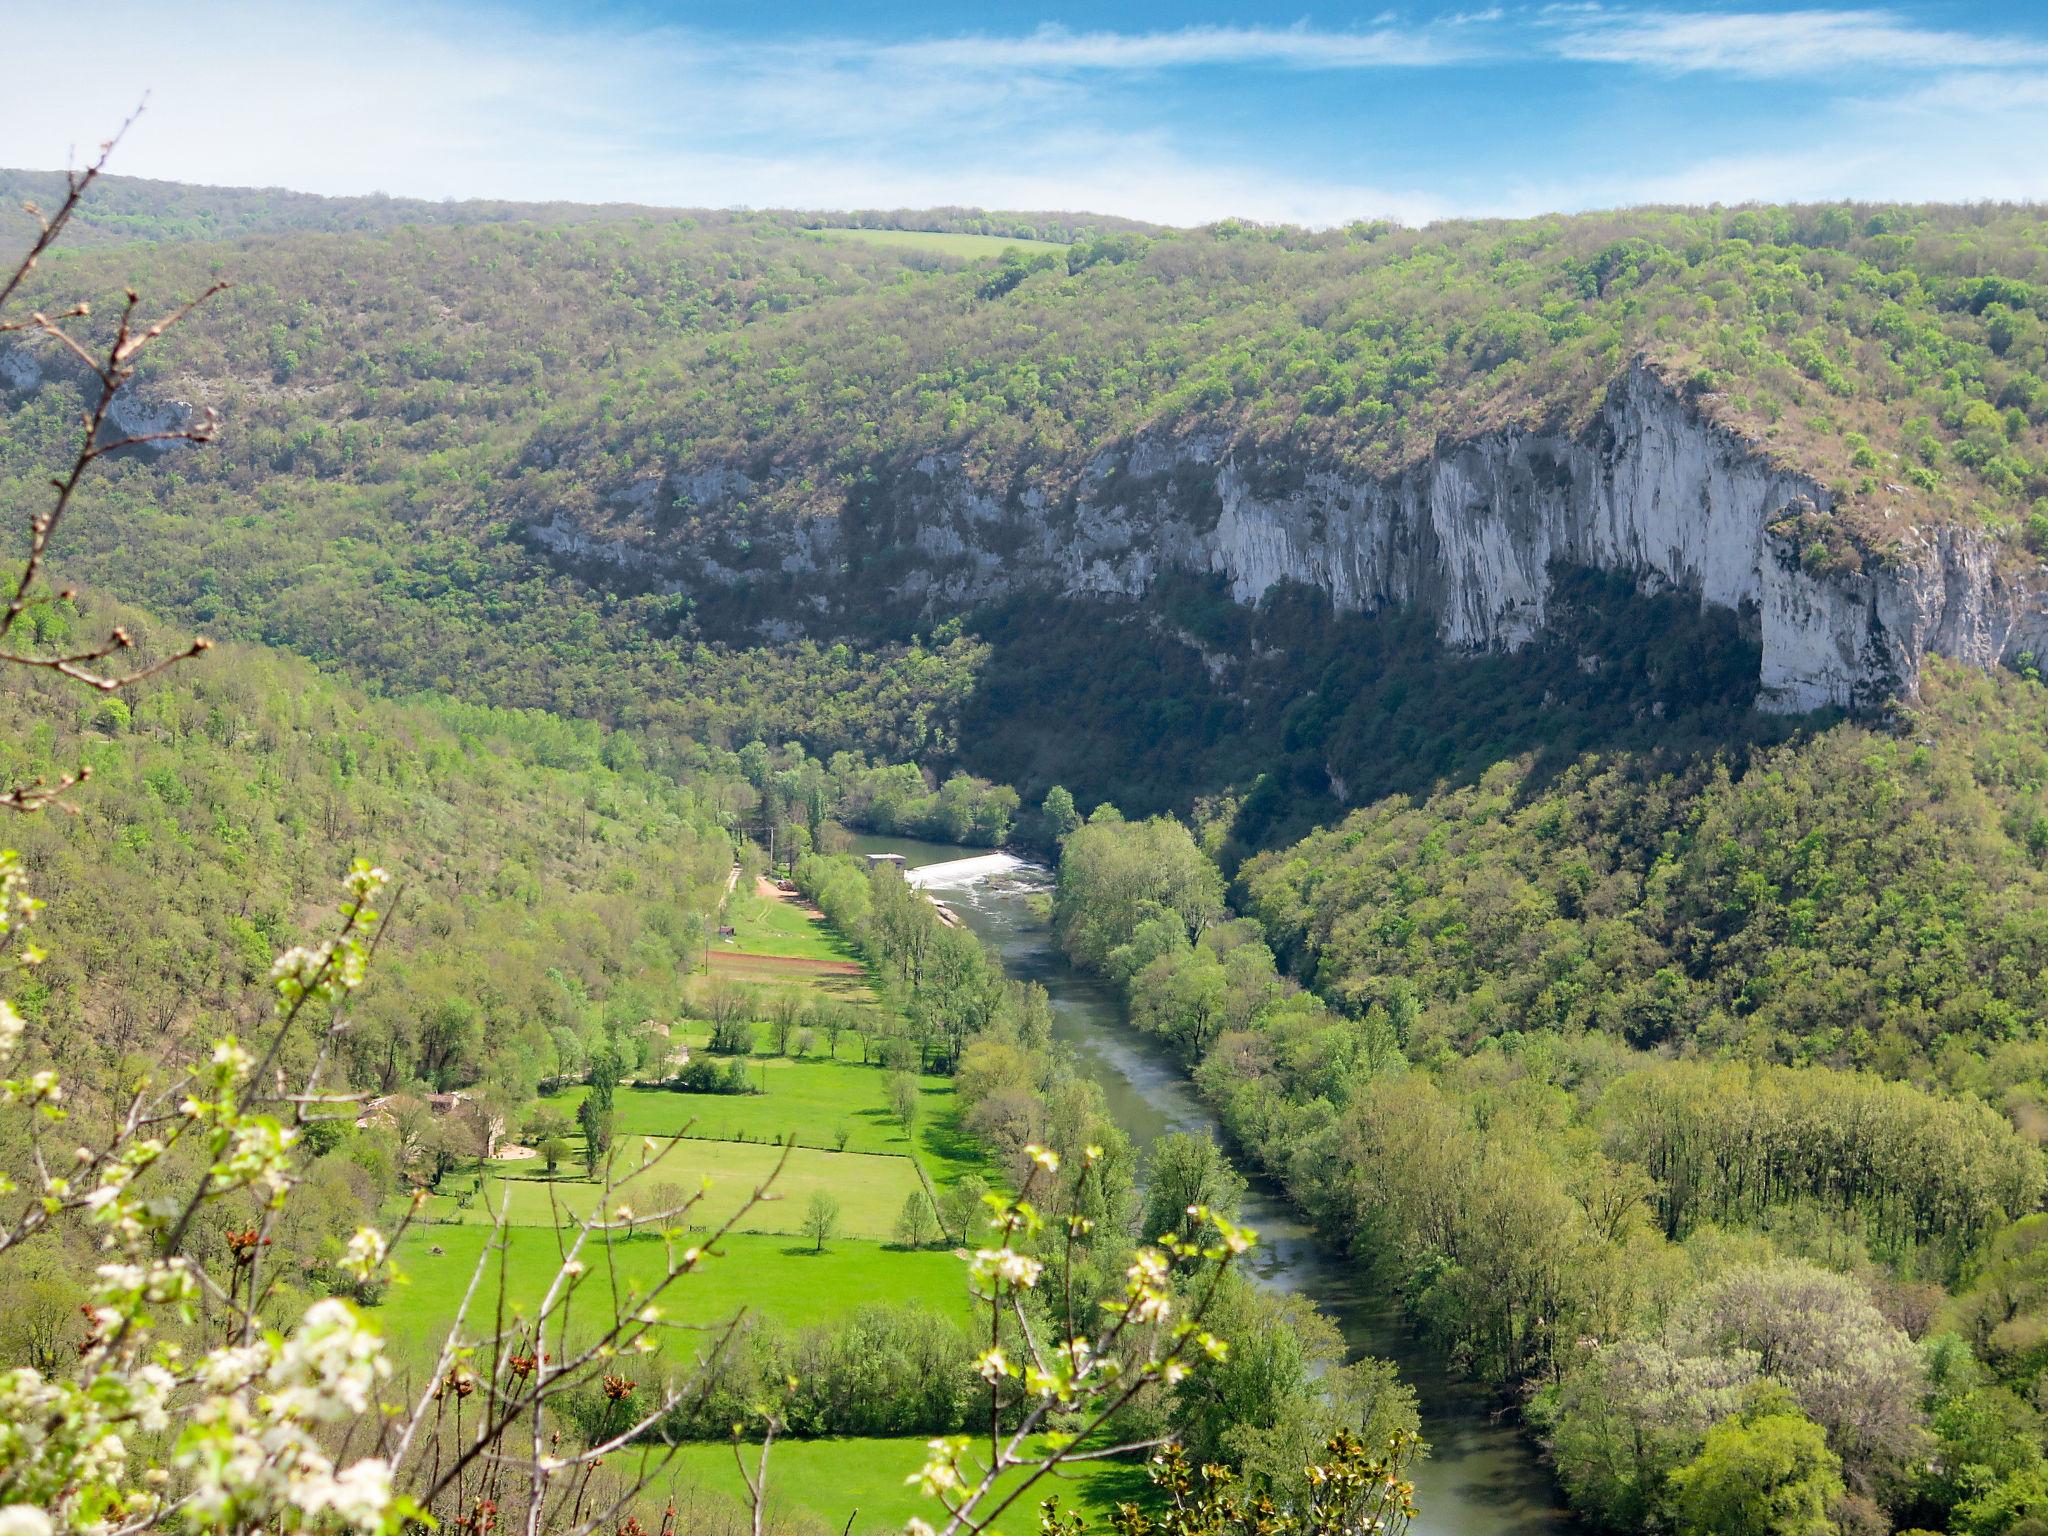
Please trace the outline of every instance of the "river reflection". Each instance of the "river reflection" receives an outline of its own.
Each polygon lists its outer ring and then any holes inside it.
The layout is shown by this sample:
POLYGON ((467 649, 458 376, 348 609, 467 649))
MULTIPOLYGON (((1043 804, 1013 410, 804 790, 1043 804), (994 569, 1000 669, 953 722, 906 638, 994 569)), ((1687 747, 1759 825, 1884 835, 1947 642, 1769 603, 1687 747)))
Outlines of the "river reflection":
MULTIPOLYGON (((1559 1505, 1555 1484, 1533 1449, 1486 1395, 1448 1377, 1442 1359, 1413 1338, 1386 1297, 1316 1243, 1273 1188, 1255 1179, 1245 1199, 1241 1218, 1260 1233, 1251 1271, 1264 1285, 1309 1296, 1338 1323, 1353 1351, 1391 1359, 1417 1393, 1429 1458, 1417 1469, 1418 1536, 1557 1536, 1577 1528, 1559 1505)), ((1001 954, 1008 974, 1042 984, 1050 997, 1054 1033, 1102 1087, 1111 1113, 1142 1154, 1167 1131, 1218 1133, 1217 1121, 1159 1044, 1126 1026, 1108 989, 1064 962, 1028 897, 1050 884, 1048 871, 1028 865, 1016 871, 930 888, 1001 954)), ((962 849, 910 839, 861 835, 851 841, 855 853, 898 853, 912 869, 961 859, 962 849)))

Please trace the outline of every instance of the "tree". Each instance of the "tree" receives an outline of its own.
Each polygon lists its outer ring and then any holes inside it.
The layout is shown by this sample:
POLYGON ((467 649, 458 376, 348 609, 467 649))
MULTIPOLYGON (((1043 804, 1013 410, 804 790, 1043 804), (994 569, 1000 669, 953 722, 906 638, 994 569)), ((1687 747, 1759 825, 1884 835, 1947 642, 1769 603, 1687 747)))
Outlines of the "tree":
POLYGON ((577 1122, 584 1135, 584 1159, 587 1171, 593 1178, 604 1163, 612 1143, 614 1122, 613 1109, 613 1076, 593 1065, 590 1091, 577 1108, 577 1122))
POLYGON ((0 1312, 0 1360, 49 1373, 77 1355, 80 1313, 87 1296, 75 1276, 81 1272, 69 1255, 59 1249, 11 1256, 3 1277, 8 1303, 0 1312))
POLYGON ((1172 1419, 1184 1447, 1196 1463, 1232 1463, 1251 1484, 1284 1504, 1297 1507, 1313 1494, 1301 1471, 1330 1436, 1349 1431, 1376 1445, 1413 1436, 1419 1426, 1414 1394, 1386 1362, 1367 1360, 1345 1367, 1346 1344, 1338 1328, 1305 1297, 1266 1289, 1236 1274, 1219 1283, 1209 1314, 1233 1342, 1227 1358, 1175 1391, 1172 1419))
POLYGON ((804 1235, 814 1238, 816 1252, 822 1252, 823 1244, 836 1230, 840 1209, 839 1201, 827 1192, 820 1190, 811 1195, 803 1217, 801 1229, 804 1235))
POLYGON ((683 1186, 671 1180, 661 1180, 652 1184, 645 1192, 646 1209, 638 1213, 642 1219, 665 1217, 670 1220, 678 1219, 672 1214, 681 1211, 689 1197, 683 1186))
POLYGON ((1142 1236, 1153 1241, 1169 1236, 1191 1237, 1207 1223, 1189 1214, 1191 1209, 1204 1207, 1227 1219, 1234 1218, 1246 1186, 1211 1137, 1174 1132, 1160 1137, 1153 1145, 1142 1236))
POLYGON ((917 1082, 907 1071, 892 1072, 888 1082, 888 1092, 891 1107, 907 1135, 914 1127, 920 1100, 917 1082))
POLYGON ((933 1241, 938 1232, 938 1219, 929 1196, 921 1189, 911 1193, 906 1199, 896 1226, 896 1237, 905 1247, 921 1248, 933 1241))
POLYGON ((573 1146, 567 1139, 560 1137, 552 1137, 542 1142, 538 1150, 544 1162, 546 1172, 550 1178, 555 1176, 561 1163, 567 1160, 573 1153, 573 1146))
POLYGON ((467 1114, 452 1112, 433 1121, 422 1143, 428 1162, 428 1180, 430 1187, 438 1189, 445 1177, 459 1165, 480 1158, 483 1154, 482 1139, 475 1121, 467 1114))
POLYGON ((743 1056, 752 1054, 754 1042, 753 1030, 750 1022, 742 1018, 714 1024, 707 1047, 714 1054, 743 1056))
POLYGON ((1763 1374, 1780 1383, 1798 1409, 1820 1425, 1843 1460, 1859 1493, 1893 1483, 1926 1454, 1927 1437, 1918 1408, 1926 1387, 1919 1348, 1877 1310, 1859 1281, 1796 1260, 1732 1268, 1705 1286, 1676 1317, 1673 1327, 1695 1353, 1753 1353, 1763 1374))
POLYGON ((1834 1536, 1836 1529, 1828 1510, 1845 1494, 1840 1461, 1828 1448, 1824 1432, 1781 1395, 1765 1391, 1753 1409, 1710 1428, 1699 1456, 1669 1476, 1671 1519, 1680 1536, 1834 1536))
POLYGON ((1082 823, 1072 795, 1065 787, 1056 784, 1048 790, 1042 803, 1042 814, 1047 830, 1055 840, 1063 840, 1082 823))
POLYGON ((987 1183, 979 1175, 969 1174, 963 1176, 940 1195, 939 1213, 945 1231, 965 1245, 971 1232, 983 1218, 986 1198, 989 1192, 987 1183))
POLYGON ((1112 949, 1128 940, 1139 923, 1162 914, 1171 914, 1191 937, 1222 910, 1222 877, 1184 825, 1169 816, 1140 822, 1094 818, 1071 833, 1063 845, 1053 915, 1054 929, 1071 960, 1085 968, 1102 970, 1112 949))
POLYGON ((705 1017, 712 1023, 710 1049, 719 1054, 750 1054, 753 1048, 751 1021, 754 1012, 752 999, 747 989, 729 982, 713 982, 704 992, 702 1004, 705 1017))
POLYGON ((775 993, 770 1010, 772 1044, 777 1054, 788 1054, 792 1038, 803 1010, 803 997, 794 990, 786 989, 775 993))
POLYGON ((552 1105, 540 1104, 529 1114, 523 1128, 525 1139, 537 1146, 551 1139, 566 1137, 574 1127, 574 1122, 570 1115, 552 1105))
POLYGON ((1628 1338, 1591 1352, 1567 1372, 1549 1409, 1553 1461, 1574 1508, 1609 1530, 1634 1533, 1648 1528, 1661 1503, 1668 1474, 1698 1454, 1711 1425, 1737 1411, 1756 1378, 1754 1356, 1678 1356, 1659 1341, 1628 1338))

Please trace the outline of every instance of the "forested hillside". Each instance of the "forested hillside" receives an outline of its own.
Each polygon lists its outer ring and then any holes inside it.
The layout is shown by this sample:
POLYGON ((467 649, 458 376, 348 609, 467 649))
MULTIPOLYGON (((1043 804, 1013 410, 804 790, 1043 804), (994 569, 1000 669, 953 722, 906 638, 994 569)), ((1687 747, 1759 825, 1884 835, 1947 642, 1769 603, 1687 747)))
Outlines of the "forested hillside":
MULTIPOLYGON (((330 1043, 337 1089, 381 1102, 305 1143, 318 1208, 278 1239, 296 1295, 383 1296, 343 1261, 347 1228, 404 1189, 454 1247, 495 1189, 540 1253, 574 1198, 666 1283, 697 1264, 608 1184, 614 1130, 680 1143, 754 1187, 795 1137, 810 1198, 741 1236, 868 1243, 838 1271, 909 1288, 919 1305, 841 1318, 791 1247, 746 1249, 785 1318, 736 1339, 703 1402, 664 1409, 658 1436, 705 1441, 787 1382, 801 1434, 950 1435, 996 1417, 1038 1425, 1075 1379, 1130 1359, 1160 1380, 1115 1406, 1119 1433, 1176 1432, 1285 1502, 1336 1429, 1396 1433, 1417 1422, 1407 1392, 1308 1309, 1195 1275, 1235 1259, 1237 1181, 1216 1148, 1180 1146, 1189 1198, 1142 1199, 1131 1143, 1054 1038, 1045 998, 889 871, 830 856, 842 824, 976 846, 1058 841, 1057 939, 1183 1060, 1235 1142, 1459 1369, 1525 1415, 1579 1510, 1610 1530, 1737 1531, 1719 1502, 1774 1478, 1819 1532, 2020 1533, 2048 1520, 2048 1291, 2038 1275, 2048 1178, 2048 700, 2033 653, 1927 666, 1860 711, 1762 716, 1763 655, 1793 588, 1717 602, 1656 566, 1537 563, 1543 613, 1511 651, 1447 651, 1441 612, 1343 602, 1328 570, 1246 586, 1115 519, 1150 496, 1189 528, 1222 521, 1221 459, 1278 503, 1318 477, 1404 475, 1480 436, 1598 438, 1624 376, 1671 403, 1691 438, 1642 433, 1650 460, 1720 453, 1703 485, 1809 489, 1731 569, 1800 573, 1865 636, 1891 611, 1855 584, 1967 529, 1965 610, 2022 609, 2048 530, 2048 224, 2027 208, 1677 209, 1428 227, 1162 229, 1080 216, 875 213, 840 218, 350 200, 125 184, 34 275, 26 303, 95 299, 78 333, 104 341, 107 296, 133 283, 161 307, 234 283, 147 354, 132 391, 175 423, 217 407, 217 443, 124 449, 99 467, 56 555, 86 595, 37 601, 15 632, 45 652, 124 621, 145 664, 198 624, 227 643, 130 691, 15 678, 0 700, 0 776, 10 783, 92 767, 77 810, 22 825, 48 959, 11 983, 25 1048, 64 1067, 79 1125, 100 1129, 154 1063, 237 1076, 235 1046, 298 994, 336 875, 360 854, 393 880, 375 977, 330 1043), (1188 1384, 1179 1359, 1076 1344, 1076 1315, 1168 1317, 1213 1300, 1240 1345, 1167 1329, 1219 1369, 1188 1384), (980 1355, 927 1295, 929 1246, 958 1237, 997 1316, 980 1355), (1062 591, 1001 586, 1009 560, 1097 537, 1119 547, 1062 591), (1038 1179, 1068 1262, 1063 1323, 1039 1279, 1038 1179), (1056 1324, 1063 1359, 1017 1363, 1056 1324)), ((85 374, 54 344, 0 351, 0 500, 31 507, 73 453, 85 374)), ((90 1235, 81 1216, 54 1266, 0 1254, 0 1274, 48 1302, 10 1345, 65 1357, 90 1235)), ((590 1456, 621 1432, 637 1381, 612 1371, 558 1410, 590 1456)), ((1576 490, 1549 448, 1458 508, 1576 490)), ((54 1178, 27 1132, 0 1149, 11 1179, 54 1178)), ((244 1265, 234 1228, 207 1227, 208 1263, 244 1265)), ((482 1353, 548 1376, 524 1335, 482 1353)), ((1295 570, 1240 528, 1253 573, 1295 570)), ((1456 560, 1515 564, 1477 535, 1456 560)), ((1601 495, 1641 492, 1609 460, 1601 495)))
POLYGON ((2039 685, 1948 672, 1935 680, 1895 733, 1840 726, 1752 756, 1744 766, 1704 753, 1673 773, 1629 755, 1585 758, 1549 783, 1531 777, 1529 759, 1504 758, 1475 784, 1362 810, 1290 848, 1257 857, 1242 872, 1247 901, 1289 966, 1352 1010, 1401 1009, 1405 1044, 1425 1057, 1469 1051, 1490 1037, 1517 1031, 1602 1032, 1640 1046, 1880 1068, 1887 1074, 1975 1087, 1991 1058, 2009 1061, 1997 1074, 2032 1080, 2038 1070, 2024 1044, 2048 1005, 2039 989, 2048 957, 2047 696, 2039 685))
MULTIPOLYGON (((1008 518, 1051 517, 1098 452, 1135 434, 1220 437, 1290 461, 1384 475, 1457 440, 1509 426, 1579 426, 1631 358, 1645 355, 1708 418, 1832 489, 1837 507, 1797 535, 1815 570, 1853 570, 1908 523, 1981 525, 2023 566, 2048 537, 2032 506, 2043 491, 2041 225, 2025 210, 1855 207, 1643 213, 1401 230, 1378 226, 1315 233, 1234 225, 1180 232, 940 211, 922 227, 1056 235, 1072 244, 974 261, 919 246, 829 238, 786 217, 453 206, 444 219, 369 220, 355 206, 233 196, 144 184, 119 188, 98 246, 58 252, 38 270, 36 294, 106 296, 131 280, 168 300, 222 277, 236 284, 149 356, 139 394, 216 405, 232 427, 216 453, 134 457, 103 488, 114 515, 82 532, 73 567, 171 615, 346 665, 377 683, 578 713, 682 736, 794 733, 815 750, 951 757, 1036 793, 1055 780, 1146 807, 1265 786, 1244 840, 1328 811, 1329 770, 1355 803, 1402 779, 1346 747, 1332 696, 1301 705, 1277 755, 1270 728, 1343 645, 1331 626, 1208 610, 1193 625, 1173 614, 1170 570, 1143 596, 1175 620, 1111 634, 1140 689, 1164 666, 1176 701, 1207 694, 1185 761, 1133 795, 1118 715, 1044 658, 1099 647, 1101 604, 956 613, 900 584, 913 554, 850 550, 841 566, 804 570, 803 526, 820 513, 888 527, 930 455, 956 459, 1008 518), (1215 747, 1230 719, 1256 722, 1255 749, 1215 747), (1258 644, 1307 657, 1298 671, 1258 661, 1258 644), (947 617, 967 619, 959 640, 921 643, 947 617), (129 217, 154 243, 114 240, 129 217), (702 576, 660 575, 671 555, 702 576)), ((15 345, 44 384, 8 390, 0 475, 29 484, 59 450, 73 401, 64 360, 15 345)), ((1417 742, 1426 773, 1450 768, 1458 749, 1417 742)), ((1743 681, 1730 671, 1712 708, 1746 709, 1743 681)), ((846 217, 875 228, 918 223, 895 213, 846 217)))
MULTIPOLYGON (((137 1061, 197 1049, 214 1031, 254 1026, 271 957, 319 919, 337 871, 358 855, 385 865, 399 890, 391 938, 380 958, 393 984, 370 997, 349 1039, 344 1077, 366 1090, 477 1088, 502 1108, 524 1104, 542 1078, 575 1071, 645 1019, 674 1011, 733 862, 733 835, 754 824, 757 796, 736 764, 648 767, 637 745, 579 720, 424 697, 379 702, 294 658, 228 645, 131 692, 97 698, 56 677, 5 693, 4 772, 12 783, 90 769, 90 779, 68 796, 76 811, 17 822, 14 837, 49 908, 39 927, 49 958, 14 998, 40 1048, 114 1082, 137 1061)), ((106 604, 50 605, 34 615, 42 644, 56 644, 108 622, 106 604)), ((162 628, 130 612, 120 615, 146 657, 162 628)))
MULTIPOLYGON (((918 454, 958 450, 999 497, 1020 490, 1019 475, 1058 493, 1107 442, 1141 429, 1214 427, 1252 441, 1283 441, 1302 458, 1388 474, 1453 441, 1512 424, 1579 423, 1633 355, 1643 354, 1702 397, 1706 411, 1845 493, 1858 530, 1880 535, 1897 518, 2022 516, 2038 494, 2044 409, 2041 221, 2031 210, 1829 207, 1612 214, 1402 230, 1378 224, 1317 233, 1229 224, 1150 239, 1120 236, 1073 247, 1063 259, 1018 256, 990 273, 948 274, 799 314, 734 346, 708 345, 669 358, 604 408, 546 425, 539 437, 600 481, 609 465, 734 464, 778 485, 755 501, 795 512, 835 496, 831 476, 903 470, 918 454)), ((558 487, 545 471, 522 494, 534 512, 557 504, 558 487)))
POLYGON ((1740 779, 1706 764, 1695 782, 1594 763, 1538 788, 1507 763, 1476 787, 1382 805, 1245 871, 1258 922, 1229 915, 1220 876, 1179 823, 1098 813, 1066 835, 1054 918, 1069 956, 1117 985, 1134 1025, 1174 1044, 1236 1138, 1464 1370, 1518 1404, 1549 1447, 1572 1504, 1601 1529, 2020 1532, 2048 1513, 2040 1392, 2043 1293, 2036 1276, 2044 1182, 2038 977, 2038 856, 2029 846, 2040 684, 1950 678, 1904 743, 1846 726, 1759 756, 1740 779), (1301 989, 1278 965, 1266 936, 1322 958, 1320 992, 1301 989), (1821 1524, 1772 1524, 1771 1501, 1797 1487, 1821 1524))

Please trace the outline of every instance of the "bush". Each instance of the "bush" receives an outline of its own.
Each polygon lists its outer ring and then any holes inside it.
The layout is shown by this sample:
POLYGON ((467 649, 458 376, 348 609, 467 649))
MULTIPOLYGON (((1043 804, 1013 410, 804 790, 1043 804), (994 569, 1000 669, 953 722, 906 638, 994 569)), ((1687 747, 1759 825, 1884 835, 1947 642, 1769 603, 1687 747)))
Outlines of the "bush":
POLYGON ((743 1018, 728 1018, 714 1023, 708 1047, 711 1052, 724 1055, 739 1056, 751 1055, 753 1048, 753 1030, 751 1022, 743 1018))
POLYGON ((723 1094, 744 1094, 751 1091, 744 1063, 738 1059, 720 1062, 701 1057, 692 1060, 662 1085, 671 1092, 723 1094))

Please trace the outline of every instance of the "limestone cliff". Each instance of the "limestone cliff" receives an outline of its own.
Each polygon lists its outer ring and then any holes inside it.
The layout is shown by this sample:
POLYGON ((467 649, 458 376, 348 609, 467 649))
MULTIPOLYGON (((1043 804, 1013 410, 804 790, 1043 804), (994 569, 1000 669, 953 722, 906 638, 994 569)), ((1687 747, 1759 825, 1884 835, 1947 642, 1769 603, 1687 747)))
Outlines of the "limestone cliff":
POLYGON ((732 548, 678 550, 655 533, 649 508, 732 503, 753 488, 738 472, 697 469, 614 490, 618 524, 601 535, 556 519, 530 530, 537 543, 582 562, 615 562, 658 573, 673 589, 709 591, 774 578, 801 611, 824 615, 888 600, 935 612, 1021 591, 1137 596, 1172 568, 1220 575, 1243 603, 1283 581, 1318 586, 1343 610, 1409 603, 1433 615, 1447 644, 1516 649, 1543 627, 1553 566, 1573 564, 1628 574, 1646 591, 1680 589, 1742 613, 1761 641, 1764 707, 1791 713, 1831 705, 1863 708, 1913 691, 1924 658, 1942 654, 1987 667, 2048 641, 2048 608, 2039 589, 2003 570, 1991 538, 1959 527, 1913 534, 1883 553, 1815 560, 1795 524, 1825 522, 1832 498, 1824 485, 1772 463, 1758 445, 1714 425, 1641 363, 1616 381, 1590 429, 1576 434, 1506 431, 1461 443, 1389 481, 1356 478, 1201 434, 1143 437, 1099 455, 1057 499, 1029 486, 1001 496, 976 485, 953 456, 929 455, 877 494, 822 517, 752 521, 732 548))
MULTIPOLYGON (((1715 425, 1641 362, 1616 380, 1590 426, 1580 432, 1507 430, 1452 444, 1403 474, 1378 481, 1200 431, 1143 435, 1103 451, 1049 492, 1040 481, 991 490, 950 454, 931 454, 810 516, 745 510, 765 488, 735 466, 692 464, 603 488, 600 517, 545 516, 527 525, 528 540, 568 563, 696 594, 732 598, 760 588, 752 625, 765 637, 786 638, 882 607, 934 616, 1015 593, 1140 597, 1167 571, 1214 574, 1247 604, 1281 582, 1318 587, 1345 611, 1407 604, 1433 616, 1448 645, 1518 649, 1544 628, 1553 568, 1576 565, 1626 574, 1646 591, 1679 590, 1741 613, 1760 643, 1762 705, 1790 713, 1831 705, 1864 708, 1913 692, 1925 658, 1943 654, 1985 668, 2027 651, 2048 652, 2048 580, 2016 564, 1989 534, 1954 526, 1913 531, 1880 552, 1809 542, 1831 524, 1826 486, 1772 461, 1759 444, 1715 425), (703 512, 718 534, 676 537, 675 518, 703 512)), ((191 407, 123 391, 108 430, 123 437, 175 430, 190 421, 191 407)), ((46 382, 47 360, 18 345, 0 348, 0 391, 32 392, 46 382)))
MULTIPOLYGON (((119 392, 110 403, 99 437, 104 444, 135 440, 135 449, 156 455, 193 445, 163 435, 189 430, 199 418, 200 412, 188 402, 150 398, 132 386, 119 392)), ((41 388, 53 370, 29 345, 0 346, 0 391, 31 393, 41 388)), ((59 356, 55 361, 55 371, 82 383, 91 376, 75 361, 59 356)))

